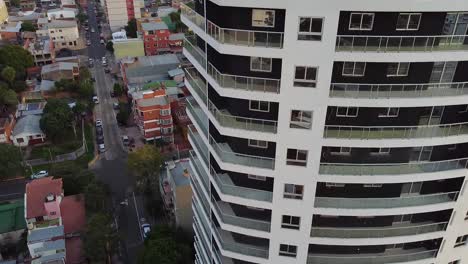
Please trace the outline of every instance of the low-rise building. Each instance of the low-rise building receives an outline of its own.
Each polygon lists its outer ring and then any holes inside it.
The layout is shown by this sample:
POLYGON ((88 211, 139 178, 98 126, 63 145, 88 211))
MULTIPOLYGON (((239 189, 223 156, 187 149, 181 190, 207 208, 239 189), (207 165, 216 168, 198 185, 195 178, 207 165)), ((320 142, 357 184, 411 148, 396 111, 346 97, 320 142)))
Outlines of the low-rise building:
POLYGON ((52 64, 44 65, 41 70, 41 74, 42 80, 47 80, 58 81, 62 79, 74 79, 78 78, 79 74, 79 64, 74 62, 64 62, 60 61, 62 62, 57 62, 52 64))
POLYGON ((41 37, 39 38, 33 38, 23 39, 24 43, 23 47, 30 52, 34 59, 35 65, 39 66, 53 63, 55 59, 55 51, 54 42, 49 39, 49 37, 41 37))
POLYGON ((10 138, 13 128, 15 124, 15 120, 13 116, 9 116, 11 117, 4 117, 0 118, 0 143, 11 143, 10 138))
POLYGON ((78 15, 78 11, 76 8, 60 7, 62 8, 51 9, 47 10, 47 16, 48 20, 75 20, 77 13, 78 15))
POLYGON ((106 5, 105 5, 108 17, 110 27, 112 32, 119 31, 127 25, 128 21, 135 18, 136 19, 141 18, 141 9, 144 8, 144 0, 106 0, 106 5))
MULTIPOLYGON (((76 4, 75 0, 61 0, 61 6, 65 8, 77 8, 77 4, 76 4)), ((85 8, 84 5, 83 8, 85 8)))
POLYGON ((0 25, 0 39, 7 42, 14 43, 18 43, 21 36, 21 28, 22 22, 8 22, 0 25))
POLYGON ((46 136, 40 127, 40 123, 41 115, 28 115, 18 119, 11 135, 10 138, 12 142, 15 146, 26 146, 41 143, 45 141, 46 136))
POLYGON ((40 37, 48 36, 54 43, 54 46, 58 49, 66 48, 71 49, 76 49, 81 48, 80 41, 78 26, 77 22, 74 20, 59 20, 55 19, 50 21, 46 23, 38 23, 39 28, 35 33, 40 37))
POLYGON ((162 22, 141 22, 141 29, 144 41, 145 50, 145 54, 148 56, 171 52, 173 53, 182 51, 182 47, 184 35, 180 33, 171 33, 166 23, 162 22))

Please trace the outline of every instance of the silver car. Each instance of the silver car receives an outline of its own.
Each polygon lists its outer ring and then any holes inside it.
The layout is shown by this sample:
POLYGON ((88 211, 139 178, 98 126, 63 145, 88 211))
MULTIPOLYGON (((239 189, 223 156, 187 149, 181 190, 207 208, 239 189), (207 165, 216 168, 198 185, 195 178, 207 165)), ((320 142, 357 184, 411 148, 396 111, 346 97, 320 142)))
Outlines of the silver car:
POLYGON ((48 172, 44 170, 40 171, 31 175, 31 179, 38 179, 49 176, 48 172))

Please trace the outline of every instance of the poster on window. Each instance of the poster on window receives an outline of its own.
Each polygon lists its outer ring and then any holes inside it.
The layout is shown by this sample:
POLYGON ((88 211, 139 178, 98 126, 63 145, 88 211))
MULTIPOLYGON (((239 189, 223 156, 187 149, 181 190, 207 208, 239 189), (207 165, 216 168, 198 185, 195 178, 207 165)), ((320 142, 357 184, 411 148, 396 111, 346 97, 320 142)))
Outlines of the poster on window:
POLYGON ((252 26, 255 27, 274 27, 275 17, 275 11, 273 10, 264 10, 254 9, 252 12, 252 26))

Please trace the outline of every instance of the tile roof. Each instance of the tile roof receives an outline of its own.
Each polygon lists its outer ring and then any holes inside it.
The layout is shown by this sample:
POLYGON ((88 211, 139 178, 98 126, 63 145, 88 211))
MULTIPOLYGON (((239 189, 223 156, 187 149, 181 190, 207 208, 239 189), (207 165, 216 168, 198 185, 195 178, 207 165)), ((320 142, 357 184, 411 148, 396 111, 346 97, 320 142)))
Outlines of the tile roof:
POLYGON ((84 195, 79 194, 77 195, 72 195, 64 197, 61 202, 60 207, 61 214, 64 227, 65 234, 76 233, 84 230, 86 224, 85 205, 84 203, 85 201, 84 195))
POLYGON ((48 194, 63 195, 63 184, 62 179, 53 179, 53 177, 44 177, 46 178, 37 179, 30 182, 26 186, 26 193, 27 197, 26 206, 26 217, 27 219, 40 216, 44 216, 46 214, 44 205, 45 199, 48 194))
POLYGON ((12 134, 12 136, 16 136, 24 133, 25 134, 35 135, 44 134, 40 127, 40 121, 41 117, 40 115, 36 115, 32 114, 34 115, 27 115, 19 119, 14 127, 12 134))
POLYGON ((27 238, 28 242, 32 242, 41 241, 51 240, 54 238, 60 237, 64 236, 64 227, 62 226, 56 226, 54 227, 42 228, 38 229, 34 229, 30 231, 27 238))
POLYGON ((72 70, 77 67, 78 67, 78 63, 70 62, 56 62, 58 63, 44 65, 41 70, 41 74, 47 73, 55 71, 64 70, 72 70))

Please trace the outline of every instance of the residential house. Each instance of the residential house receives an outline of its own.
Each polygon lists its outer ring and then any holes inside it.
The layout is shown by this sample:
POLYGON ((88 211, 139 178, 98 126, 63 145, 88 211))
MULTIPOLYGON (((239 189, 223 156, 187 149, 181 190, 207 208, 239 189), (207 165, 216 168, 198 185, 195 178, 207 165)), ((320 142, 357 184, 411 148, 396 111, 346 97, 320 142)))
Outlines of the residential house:
POLYGON ((169 79, 168 75, 168 71, 179 67, 180 63, 179 57, 175 54, 163 54, 165 55, 147 56, 137 57, 126 60, 122 60, 120 64, 121 72, 124 82, 125 86, 132 84, 138 84, 142 85, 154 81, 165 80, 169 79))
POLYGON ((22 98, 28 98, 30 99, 27 101, 31 101, 32 100, 36 102, 28 102, 18 104, 15 117, 18 118, 25 116, 32 115, 41 115, 45 106, 47 102, 45 100, 43 101, 35 101, 38 100, 43 100, 44 98, 40 92, 36 92, 32 91, 30 92, 25 92, 25 96, 22 98))
POLYGON ((65 264, 66 258, 65 237, 64 228, 61 224, 57 226, 44 228, 34 229, 28 232, 27 244, 30 255, 32 259, 30 264, 44 264, 48 263, 61 264, 65 264))
POLYGON ((170 70, 168 72, 169 77, 173 80, 178 83, 182 83, 184 81, 185 73, 181 68, 178 68, 170 70))
POLYGON ((166 93, 165 89, 158 89, 153 91, 145 91, 135 92, 131 95, 133 99, 133 117, 143 137, 147 141, 160 139, 165 142, 173 142, 173 125, 171 113, 171 108, 169 99, 166 93))
POLYGON ((23 12, 30 11, 34 11, 36 8, 37 7, 36 2, 35 0, 20 0, 20 3, 19 3, 21 11, 23 12))
POLYGON ((54 46, 58 49, 66 48, 71 49, 77 49, 82 47, 80 38, 79 34, 78 25, 76 20, 59 20, 55 19, 45 23, 38 23, 39 28, 36 32, 38 36, 49 36, 52 41, 54 42, 54 46))
POLYGON ((190 175, 192 175, 192 168, 188 159, 172 161, 167 162, 165 170, 162 170, 160 174, 160 191, 165 209, 173 222, 187 231, 192 231, 193 216, 191 200, 192 202, 192 189, 190 183, 190 175))
POLYGON ((181 53, 183 49, 183 43, 185 36, 185 34, 183 33, 171 33, 171 34, 169 37, 169 47, 171 52, 174 53, 181 53))
POLYGON ((21 12, 14 13, 10 12, 9 15, 8 21, 11 22, 26 22, 26 21, 30 22, 34 25, 37 25, 37 20, 41 18, 42 14, 38 12, 31 11, 23 12, 19 11, 21 12))
POLYGON ((109 24, 112 32, 118 31, 127 25, 128 21, 135 18, 136 19, 141 18, 141 9, 144 8, 144 0, 106 0, 105 6, 107 15, 109 20, 109 24))
MULTIPOLYGON (((61 0, 61 6, 64 8, 77 8, 77 4, 76 4, 75 0, 61 0)), ((85 8, 84 6, 83 8, 85 8)))
POLYGON ((182 51, 182 47, 184 35, 179 33, 171 33, 166 23, 162 22, 145 22, 141 24, 141 29, 144 41, 145 50, 145 54, 148 56, 171 52, 173 53, 182 51))
POLYGON ((39 115, 27 115, 17 120, 15 127, 14 125, 13 131, 10 137, 12 143, 16 146, 26 146, 45 142, 46 134, 41 130, 40 126, 40 122, 41 116, 39 115))
POLYGON ((21 28, 22 22, 8 22, 0 25, 0 39, 3 41, 11 43, 19 43, 19 40, 21 36, 21 28))
POLYGON ((41 70, 41 74, 42 80, 49 80, 58 81, 61 79, 74 79, 78 78, 79 74, 79 64, 74 62, 57 62, 53 64, 44 65, 41 70))
POLYGON ((13 128, 15 125, 15 119, 12 115, 9 117, 4 117, 0 118, 0 143, 11 143, 10 138, 13 128))
POLYGON ((30 52, 34 59, 34 63, 39 66, 53 63, 55 59, 55 53, 54 42, 48 37, 38 37, 25 39, 23 36, 24 43, 23 47, 30 52))
POLYGON ((26 228, 26 223, 24 219, 24 202, 21 198, 21 200, 5 201, 0 204, 0 261, 2 258, 2 250, 15 245, 20 239, 26 228))
POLYGON ((52 20, 75 20, 77 13, 78 15, 78 11, 76 8, 60 7, 62 8, 51 9, 47 10, 47 17, 49 21, 52 20))

